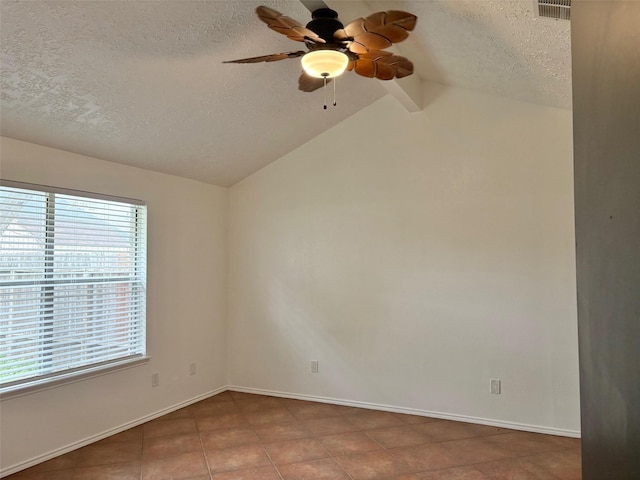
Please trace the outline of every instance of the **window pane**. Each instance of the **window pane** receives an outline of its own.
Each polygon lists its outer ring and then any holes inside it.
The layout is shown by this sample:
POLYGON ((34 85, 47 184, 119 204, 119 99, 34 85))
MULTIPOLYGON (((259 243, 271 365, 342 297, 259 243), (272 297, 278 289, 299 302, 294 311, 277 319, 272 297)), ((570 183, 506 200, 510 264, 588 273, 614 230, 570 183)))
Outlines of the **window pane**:
POLYGON ((1 189, 0 194, 0 279, 0 382, 12 381, 17 378, 29 378, 39 374, 39 367, 37 341, 41 334, 40 326, 32 322, 30 318, 34 309, 33 298, 40 295, 40 286, 36 283, 44 279, 46 212, 46 193, 38 192, 25 192, 14 189, 1 189))
POLYGON ((43 377, 145 353, 145 227, 145 206, 62 194, 1 187, 0 214, 2 262, 0 266, 0 296, 2 303, 0 314, 0 383, 43 377))

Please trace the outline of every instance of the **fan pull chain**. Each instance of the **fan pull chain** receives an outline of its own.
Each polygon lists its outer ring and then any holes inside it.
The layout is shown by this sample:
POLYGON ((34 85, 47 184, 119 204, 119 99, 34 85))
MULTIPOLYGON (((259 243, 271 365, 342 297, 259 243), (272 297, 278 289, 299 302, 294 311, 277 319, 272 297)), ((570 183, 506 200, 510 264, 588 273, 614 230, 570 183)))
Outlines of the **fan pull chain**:
POLYGON ((336 76, 333 80, 333 105, 334 107, 337 105, 336 98, 336 88, 337 78, 336 76))
POLYGON ((324 105, 323 107, 326 111, 327 107, 327 95, 326 91, 327 81, 327 75, 323 76, 324 84, 324 89, 323 87, 324 93, 324 105))
MULTIPOLYGON (((327 89, 328 75, 330 74, 324 73, 322 74, 323 82, 323 86, 324 102, 323 109, 327 110, 327 89)), ((337 104, 336 97, 336 79, 334 76, 333 81, 333 104, 334 108, 337 104)))

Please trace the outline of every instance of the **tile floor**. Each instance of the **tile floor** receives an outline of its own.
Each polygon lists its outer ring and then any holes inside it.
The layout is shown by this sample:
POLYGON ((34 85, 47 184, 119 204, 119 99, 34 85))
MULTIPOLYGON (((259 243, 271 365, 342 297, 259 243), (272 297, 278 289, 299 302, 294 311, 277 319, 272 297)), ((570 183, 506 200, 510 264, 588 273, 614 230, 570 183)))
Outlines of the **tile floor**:
POLYGON ((581 456, 579 440, 401 414, 234 392, 225 392, 198 403, 13 475, 5 480, 149 480, 173 479, 196 480, 455 480, 514 479, 568 480, 581 479, 581 456))

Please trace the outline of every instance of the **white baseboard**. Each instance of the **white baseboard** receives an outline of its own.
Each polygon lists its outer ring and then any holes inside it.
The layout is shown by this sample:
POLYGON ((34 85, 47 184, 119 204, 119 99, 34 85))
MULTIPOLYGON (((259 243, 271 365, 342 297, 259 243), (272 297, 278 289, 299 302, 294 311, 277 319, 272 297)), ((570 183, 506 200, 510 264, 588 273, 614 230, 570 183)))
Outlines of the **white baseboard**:
POLYGON ((86 438, 63 447, 32 458, 24 462, 4 468, 0 472, 0 478, 4 477, 54 458, 129 429, 137 426, 210 397, 230 389, 226 386, 224 386, 155 412, 114 428, 86 438))
POLYGON ((581 437, 580 431, 564 429, 513 422, 507 422, 498 420, 440 412, 401 407, 374 403, 339 399, 334 398, 260 389, 243 387, 230 384, 227 388, 234 391, 280 397, 362 408, 415 415, 492 426, 510 429, 544 434, 577 438, 581 437))

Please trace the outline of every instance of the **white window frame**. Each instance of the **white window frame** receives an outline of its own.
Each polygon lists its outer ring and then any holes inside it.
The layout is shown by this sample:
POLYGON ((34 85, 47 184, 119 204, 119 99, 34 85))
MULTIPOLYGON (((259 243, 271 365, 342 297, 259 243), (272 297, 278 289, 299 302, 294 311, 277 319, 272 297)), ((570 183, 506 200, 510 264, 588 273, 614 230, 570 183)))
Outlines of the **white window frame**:
MULTIPOLYGON (((140 280, 142 292, 135 295, 135 299, 140 301, 136 308, 142 307, 142 311, 134 316, 139 320, 135 327, 141 329, 142 340, 136 343, 137 351, 133 354, 49 373, 16 380, 0 384, 0 397, 4 399, 83 380, 88 378, 105 374, 146 363, 149 359, 146 352, 146 203, 140 200, 68 189, 0 179, 0 186, 52 194, 49 198, 54 199, 56 194, 67 195, 80 198, 122 203, 130 206, 135 209, 135 237, 136 279, 140 280)), ((45 245, 55 240, 55 234, 49 235, 48 231, 56 215, 54 200, 51 210, 47 208, 45 224, 45 245)), ((48 262, 52 260, 52 253, 45 253, 46 260, 43 265, 46 279, 48 268, 48 262)), ((47 314, 41 303, 33 307, 40 310, 39 317, 43 322, 47 314)), ((43 289, 45 297, 47 288, 54 289, 58 284, 52 280, 43 289)), ((2 288, 4 279, 0 278, 0 288, 2 288)), ((0 322, 0 334, 4 329, 0 322)), ((45 246, 45 252, 48 252, 49 247, 45 246)))

